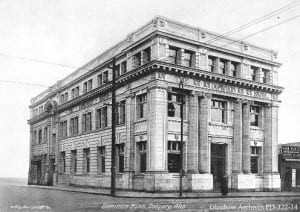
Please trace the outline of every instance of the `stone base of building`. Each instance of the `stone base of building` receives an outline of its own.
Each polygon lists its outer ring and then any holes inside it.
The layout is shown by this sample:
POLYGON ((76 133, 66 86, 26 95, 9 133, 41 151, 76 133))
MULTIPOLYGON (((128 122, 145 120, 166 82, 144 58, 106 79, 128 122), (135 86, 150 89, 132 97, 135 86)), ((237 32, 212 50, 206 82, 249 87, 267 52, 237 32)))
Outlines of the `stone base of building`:
POLYGON ((263 177, 263 187, 265 191, 281 191, 281 183, 280 174, 278 173, 265 173, 263 177))
POLYGON ((209 191, 213 190, 213 175, 211 174, 189 174, 187 177, 189 185, 188 190, 191 191, 209 191))
POLYGON ((263 177, 255 174, 249 174, 237 173, 233 173, 231 177, 231 187, 233 190, 242 191, 262 191, 263 189, 263 177))

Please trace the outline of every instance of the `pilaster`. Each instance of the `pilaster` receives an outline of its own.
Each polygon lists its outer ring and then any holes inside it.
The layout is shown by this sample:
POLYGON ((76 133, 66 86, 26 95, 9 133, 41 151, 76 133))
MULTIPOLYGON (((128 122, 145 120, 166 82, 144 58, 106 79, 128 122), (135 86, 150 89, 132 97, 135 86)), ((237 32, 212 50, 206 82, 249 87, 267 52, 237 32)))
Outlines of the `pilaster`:
POLYGON ((134 130, 134 124, 135 104, 135 95, 128 95, 126 98, 126 107, 125 105, 126 111, 126 131, 127 143, 125 146, 126 150, 125 152, 127 160, 126 161, 127 164, 124 166, 126 167, 125 171, 134 172, 135 151, 135 147, 134 130))
POLYGON ((167 169, 165 161, 166 161, 166 153, 165 155, 167 145, 166 136, 166 123, 167 117, 166 119, 167 113, 167 89, 160 87, 153 86, 155 87, 150 88, 149 94, 149 98, 148 103, 150 107, 149 110, 149 116, 148 120, 149 124, 148 135, 149 145, 147 145, 149 148, 149 153, 150 161, 149 167, 147 170, 155 172, 165 172, 167 169))
POLYGON ((243 121, 243 127, 242 133, 243 131, 242 142, 242 169, 245 174, 251 173, 250 172, 250 106, 248 101, 247 103, 243 104, 243 117, 242 115, 243 121))
POLYGON ((199 140, 198 142, 199 128, 199 96, 195 93, 194 93, 190 95, 189 100, 190 98, 189 111, 189 136, 189 140, 187 143, 187 156, 188 154, 187 161, 187 172, 192 174, 199 173, 198 166, 198 148, 199 140))
POLYGON ((204 94, 201 99, 200 102, 200 108, 199 125, 200 129, 199 130, 199 152, 198 150, 199 156, 199 164, 198 162, 199 168, 199 172, 202 173, 210 173, 210 169, 209 165, 210 157, 209 159, 210 154, 209 149, 208 133, 208 116, 210 108, 211 95, 207 94, 204 94))
POLYGON ((242 124, 242 101, 240 100, 236 100, 238 101, 234 102, 234 117, 233 126, 234 124, 233 131, 234 134, 233 139, 233 150, 232 154, 233 161, 232 168, 234 173, 242 173, 242 129, 243 129, 242 124))

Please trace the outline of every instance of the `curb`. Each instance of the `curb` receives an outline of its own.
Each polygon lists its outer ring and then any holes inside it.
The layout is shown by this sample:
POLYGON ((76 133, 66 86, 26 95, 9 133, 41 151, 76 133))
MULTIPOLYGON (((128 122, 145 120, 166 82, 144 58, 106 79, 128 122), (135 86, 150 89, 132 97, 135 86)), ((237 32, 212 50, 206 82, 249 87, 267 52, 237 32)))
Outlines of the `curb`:
MULTIPOLYGON (((124 195, 120 194, 120 195, 117 194, 113 197, 122 198, 136 198, 143 199, 141 198, 154 199, 203 199, 224 198, 251 198, 272 197, 299 197, 300 199, 300 192, 299 194, 291 193, 292 194, 281 195, 283 194, 273 195, 275 194, 269 195, 252 195, 254 196, 248 195, 229 195, 223 196, 220 194, 221 195, 203 196, 153 196, 141 196, 124 195)), ((48 187, 38 186, 28 185, 24 187, 32 188, 45 189, 51 190, 64 191, 76 193, 83 193, 96 195, 111 196, 110 193, 98 192, 79 190, 74 189, 76 190, 66 188, 48 187)))

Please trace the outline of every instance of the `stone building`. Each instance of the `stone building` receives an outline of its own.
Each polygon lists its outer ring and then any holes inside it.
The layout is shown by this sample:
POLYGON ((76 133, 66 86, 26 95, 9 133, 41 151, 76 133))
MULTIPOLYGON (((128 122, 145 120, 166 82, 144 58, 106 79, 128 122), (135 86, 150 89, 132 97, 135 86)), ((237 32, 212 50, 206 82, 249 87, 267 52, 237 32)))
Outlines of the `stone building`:
POLYGON ((129 35, 123 40, 31 100, 30 136, 30 155, 29 184, 42 184, 46 185, 59 184, 108 188, 110 184, 111 148, 111 86, 112 72, 110 65, 113 57, 116 57, 117 110, 116 147, 116 163, 117 171, 116 188, 123 189, 145 191, 175 191, 179 189, 180 145, 180 107, 177 88, 181 80, 184 85, 183 170, 183 189, 187 191, 210 191, 219 187, 221 176, 228 175, 228 187, 235 190, 280 190, 280 176, 278 172, 277 146, 278 124, 278 96, 284 88, 278 86, 278 70, 281 64, 277 60, 277 53, 251 44, 237 41, 203 29, 190 26, 162 17, 156 17, 148 23, 129 35))

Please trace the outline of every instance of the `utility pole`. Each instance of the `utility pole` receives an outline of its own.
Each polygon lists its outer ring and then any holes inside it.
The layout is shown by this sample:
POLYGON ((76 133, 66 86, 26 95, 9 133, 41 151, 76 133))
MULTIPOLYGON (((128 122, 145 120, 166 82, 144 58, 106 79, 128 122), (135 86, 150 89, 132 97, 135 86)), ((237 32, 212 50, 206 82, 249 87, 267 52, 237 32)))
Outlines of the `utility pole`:
POLYGON ((115 58, 114 56, 112 63, 113 61, 112 68, 112 117, 111 115, 112 122, 112 126, 111 151, 111 196, 115 196, 115 190, 116 178, 116 174, 115 153, 116 155, 115 148, 115 143, 116 135, 115 137, 116 125, 116 113, 115 115, 116 109, 116 92, 115 77, 116 79, 115 72, 115 58))
POLYGON ((184 102, 183 95, 183 82, 184 81, 180 80, 179 85, 179 89, 180 105, 180 109, 181 125, 181 131, 180 148, 180 196, 182 196, 182 185, 183 169, 183 106, 184 102))

